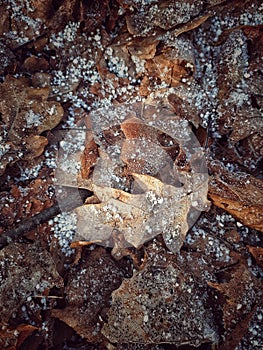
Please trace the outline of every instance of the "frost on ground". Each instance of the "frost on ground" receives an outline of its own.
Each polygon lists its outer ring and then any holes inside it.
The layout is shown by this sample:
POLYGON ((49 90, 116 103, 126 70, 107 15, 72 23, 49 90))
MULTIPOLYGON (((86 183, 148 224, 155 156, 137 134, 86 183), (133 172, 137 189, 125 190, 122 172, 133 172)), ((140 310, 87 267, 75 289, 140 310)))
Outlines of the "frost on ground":
POLYGON ((1 250, 0 277, 1 318, 0 329, 0 349, 156 349, 188 349, 256 350, 262 347, 262 234, 263 230, 262 133, 262 5, 260 1, 191 1, 128 0, 74 1, 0 0, 0 193, 0 236, 22 229, 22 235, 1 250), (32 229, 23 231, 27 221, 38 215, 47 218, 32 229), (78 194, 74 211, 65 208, 78 194), (190 134, 195 136, 197 143, 187 143, 190 134), (158 115, 158 105, 166 110, 158 115), (63 212, 58 214, 59 205, 63 212))

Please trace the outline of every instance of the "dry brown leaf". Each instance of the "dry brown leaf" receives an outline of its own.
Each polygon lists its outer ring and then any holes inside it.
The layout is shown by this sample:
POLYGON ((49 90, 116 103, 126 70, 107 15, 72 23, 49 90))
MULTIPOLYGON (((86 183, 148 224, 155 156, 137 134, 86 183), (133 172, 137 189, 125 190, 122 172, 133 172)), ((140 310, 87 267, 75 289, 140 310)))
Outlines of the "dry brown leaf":
MULTIPOLYGON (((172 92, 168 96, 168 100, 174 111, 176 115, 180 116, 182 118, 187 120, 193 124, 197 129, 200 123, 200 110, 195 106, 199 104, 202 95, 202 91, 200 87, 197 83, 193 81, 191 85, 191 90, 189 91, 187 84, 181 84, 174 88, 172 92)), ((191 62, 189 58, 188 62, 191 62)))
POLYGON ((261 144, 263 137, 263 122, 261 110, 262 104, 259 91, 262 91, 263 83, 262 77, 257 74, 259 66, 258 44, 252 41, 252 45, 247 46, 249 41, 245 33, 251 36, 254 31, 257 41, 262 43, 263 37, 259 34, 257 29, 249 31, 241 28, 234 28, 227 33, 227 37, 220 47, 220 51, 218 55, 217 63, 218 69, 219 104, 218 108, 219 118, 219 129, 221 134, 228 134, 230 142, 234 144, 249 137, 250 139, 253 134, 259 134, 261 138, 261 144))
POLYGON ((213 204, 227 211, 235 217, 239 221, 245 225, 263 232, 263 181, 245 173, 234 173, 227 170, 221 165, 217 164, 214 170, 217 175, 213 175, 209 184, 209 196, 212 200, 213 204))
POLYGON ((91 140, 86 142, 85 149, 81 155, 81 177, 87 180, 92 171, 96 163, 97 159, 99 155, 98 151, 98 147, 95 142, 93 138, 91 140))
POLYGON ((26 151, 29 152, 29 155, 25 155, 25 159, 32 159, 38 157, 43 153, 44 149, 44 147, 48 144, 48 140, 43 136, 34 135, 26 137, 25 136, 26 147, 26 151))
MULTIPOLYGON (((151 58, 142 61, 140 55, 136 56, 139 61, 143 62, 145 70, 142 81, 140 85, 140 93, 147 97, 150 93, 158 89, 171 88, 177 87, 183 79, 189 79, 193 75, 195 68, 195 64, 193 47, 188 39, 184 38, 174 38, 169 32, 162 42, 162 50, 160 51, 151 58)), ((155 39, 151 39, 154 44, 155 39)))
POLYGON ((149 59, 153 59, 156 53, 156 46, 158 45, 159 41, 160 40, 155 40, 151 38, 141 39, 139 40, 135 38, 129 43, 128 44, 128 49, 131 56, 135 56, 143 60, 144 59, 148 60, 149 59))
POLYGON ((198 113, 197 109, 193 106, 186 100, 173 93, 168 96, 168 100, 175 112, 175 114, 193 123, 196 128, 198 128, 200 121, 199 113, 198 113))
POLYGON ((218 350, 231 350, 235 349, 240 346, 240 344, 245 335, 248 333, 248 329, 252 319, 256 316, 256 307, 253 307, 251 312, 248 313, 234 328, 224 339, 222 343, 219 345, 218 350))
POLYGON ((263 249, 262 247, 248 246, 248 248, 250 252, 255 259, 258 265, 262 268, 263 268, 263 249))
POLYGON ((100 148, 94 159, 89 140, 85 145, 83 154, 79 151, 82 147, 79 142, 85 143, 86 130, 73 130, 68 139, 71 143, 63 140, 61 155, 57 172, 58 183, 85 187, 93 192, 98 201, 84 204, 74 210, 77 216, 77 241, 81 238, 90 241, 100 241, 102 245, 123 248, 130 246, 139 247, 145 242, 160 234, 164 237, 165 242, 171 251, 178 252, 188 230, 199 216, 201 211, 207 209, 207 179, 205 162, 200 161, 203 156, 202 150, 188 126, 187 122, 175 116, 168 105, 153 101, 146 104, 137 103, 128 107, 121 105, 106 110, 102 109, 94 111, 90 116, 91 128, 93 136, 88 132, 86 137, 90 140, 94 137, 93 145, 97 144, 100 148))
POLYGON ((132 174, 140 184, 140 187, 144 186, 145 190, 145 194, 131 194, 120 190, 104 187, 93 186, 94 192, 102 203, 93 205, 84 205, 74 210, 78 217, 77 230, 87 240, 92 240, 95 236, 97 240, 106 241, 112 237, 114 232, 118 232, 124 235, 127 247, 131 245, 137 247, 141 246, 144 242, 159 234, 163 233, 167 246, 174 252, 180 249, 187 231, 188 231, 187 218, 187 214, 191 207, 191 201, 190 197, 184 197, 180 200, 183 192, 179 189, 170 185, 165 186, 162 182, 152 177, 145 175, 132 174), (87 218, 89 218, 90 222, 87 226, 87 218))
POLYGON ((181 28, 177 29, 171 31, 171 35, 175 35, 176 37, 191 30, 195 29, 201 25, 211 17, 212 17, 212 14, 210 13, 192 20, 193 21, 188 22, 185 24, 183 24, 181 28))
POLYGON ((33 88, 30 84, 29 78, 15 78, 8 75, 0 86, 0 112, 2 116, 1 125, 1 142, 0 157, 1 161, 0 174, 3 174, 7 165, 25 159, 32 159, 39 156, 43 152, 44 148, 47 143, 47 139, 43 136, 39 136, 43 131, 50 130, 56 126, 61 120, 63 116, 63 109, 58 102, 48 100, 49 94, 49 88, 33 88))
POLYGON ((35 331, 39 328, 29 324, 22 324, 17 327, 17 331, 19 332, 18 340, 16 346, 19 349, 27 338, 35 331))
POLYGON ((45 58, 32 55, 25 60, 22 67, 28 72, 32 73, 42 71, 48 71, 49 67, 49 63, 45 58))
POLYGON ((149 76, 155 76, 158 80, 158 78, 163 82, 172 87, 174 87, 178 85, 181 79, 188 76, 188 73, 184 66, 181 64, 179 60, 173 58, 171 54, 171 50, 156 56, 151 60, 147 61, 146 66, 147 71, 149 76))
MULTIPOLYGON (((153 5, 142 2, 133 1, 129 2, 133 9, 133 11, 129 11, 126 18, 127 27, 130 33, 137 36, 146 36, 157 30, 168 30, 180 24, 190 21, 192 17, 198 15, 204 4, 200 1, 186 0, 178 2, 169 0, 164 2, 158 1, 153 5)), ((125 1, 120 1, 121 5, 125 7, 125 1)))

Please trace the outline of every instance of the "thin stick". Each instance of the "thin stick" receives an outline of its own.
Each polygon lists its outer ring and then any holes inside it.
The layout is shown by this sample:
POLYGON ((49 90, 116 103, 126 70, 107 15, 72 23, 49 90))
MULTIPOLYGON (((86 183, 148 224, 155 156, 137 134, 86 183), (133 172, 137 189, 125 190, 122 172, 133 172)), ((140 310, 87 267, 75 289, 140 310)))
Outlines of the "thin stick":
POLYGON ((18 224, 18 226, 14 228, 7 231, 0 235, 0 249, 1 249, 26 233, 37 227, 39 225, 47 222, 54 217, 64 211, 70 211, 79 206, 82 200, 80 200, 82 191, 83 193, 86 190, 77 190, 62 202, 62 203, 53 205, 52 207, 46 209, 32 217, 26 219, 18 224))

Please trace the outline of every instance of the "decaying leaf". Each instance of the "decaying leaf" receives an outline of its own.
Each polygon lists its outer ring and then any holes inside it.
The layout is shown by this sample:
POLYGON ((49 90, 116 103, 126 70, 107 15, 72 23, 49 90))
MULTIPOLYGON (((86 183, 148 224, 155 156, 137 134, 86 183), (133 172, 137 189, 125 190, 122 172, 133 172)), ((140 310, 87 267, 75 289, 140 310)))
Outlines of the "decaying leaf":
POLYGON ((174 252, 179 250, 182 244, 187 231, 188 231, 187 215, 191 207, 191 196, 184 196, 183 191, 173 186, 165 185, 160 181, 151 176, 134 174, 135 179, 146 191, 142 194, 131 194, 124 191, 108 188, 100 188, 93 186, 94 192, 102 203, 93 205, 85 205, 74 210, 78 216, 77 229, 85 239, 96 236, 97 240, 108 240, 116 234, 121 233, 124 237, 124 245, 139 247, 145 242, 157 235, 163 233, 164 238, 167 245, 174 252), (88 226, 87 224, 87 218, 91 218, 88 226), (96 227, 96 233, 93 231, 96 227))
POLYGON ((59 287, 63 287, 63 281, 57 271, 54 263, 49 253, 41 248, 36 244, 22 244, 14 243, 4 248, 0 252, 0 263, 1 267, 0 272, 0 321, 1 325, 5 325, 16 311, 26 302, 28 297, 32 297, 36 293, 41 293, 55 286, 59 287))
POLYGON ((212 177, 209 186, 209 195, 215 205, 229 212, 245 225, 263 232, 263 210, 262 212, 263 204, 263 183, 261 179, 254 178, 254 177, 245 173, 234 173, 227 170, 221 165, 218 162, 214 169, 217 174, 212 177))
POLYGON ((249 246, 248 248, 250 252, 255 259, 258 265, 262 268, 263 268, 263 248, 261 247, 249 246))
POLYGON ((169 343, 178 346, 188 344, 198 346, 204 342, 216 342, 217 336, 217 331, 214 325, 213 316, 212 312, 206 306, 208 296, 205 288, 198 284, 191 275, 177 267, 165 252, 156 248, 156 255, 149 255, 145 268, 141 271, 135 272, 132 278, 123 281, 119 289, 112 293, 112 305, 108 313, 108 320, 103 327, 102 332, 111 342, 118 343, 137 343, 148 344, 169 343))
MULTIPOLYGON (((157 29, 162 29, 167 30, 172 28, 180 24, 188 22, 190 19, 199 13, 202 6, 202 1, 185 0, 180 2, 168 1, 163 2, 161 1, 155 1, 154 4, 149 4, 144 2, 140 2, 134 1, 129 2, 132 6, 132 10, 126 18, 127 26, 130 33, 134 35, 146 36, 150 33, 157 29)), ((126 1, 121 1, 122 6, 126 7, 125 6, 126 1)))
POLYGON ((197 84, 193 83, 191 91, 190 93, 186 85, 180 85, 174 89, 174 90, 168 97, 169 102, 173 108, 175 114, 191 122, 197 128, 200 123, 200 112, 196 106, 197 106, 200 101, 200 96, 202 96, 201 89, 197 84), (191 98, 189 97, 191 93, 191 98))
POLYGON ((13 350, 15 350, 19 348, 23 343, 32 333, 38 329, 38 328, 29 324, 20 324, 16 329, 10 328, 1 329, 0 332, 0 345, 2 349, 13 350))
POLYGON ((262 42, 263 38, 257 29, 245 30, 235 28, 227 32, 226 39, 220 47, 220 52, 218 55, 218 70, 219 104, 218 108, 220 129, 221 133, 229 134, 229 138, 230 142, 235 144, 241 140, 251 136, 256 133, 260 134, 262 144, 263 134, 263 129, 262 108, 260 100, 260 91, 262 91, 263 83, 262 77, 257 74, 258 70, 255 66, 258 60, 256 56, 260 56, 257 49, 258 42, 262 42), (253 32, 258 41, 255 44, 255 38, 248 47, 249 39, 246 35, 252 35, 253 32), (249 51, 254 57, 253 61, 248 61, 249 51))
POLYGON ((101 247, 81 260, 77 267, 71 269, 68 277, 68 281, 66 289, 67 301, 67 307, 63 309, 53 309, 52 316, 58 318, 69 325, 79 334, 92 342, 102 341, 102 337, 100 331, 102 325, 99 316, 103 309, 108 306, 110 296, 112 291, 120 286, 121 282, 126 274, 127 265, 121 268, 106 250, 101 247))
POLYGON ((49 88, 33 88, 30 84, 29 78, 15 78, 8 75, 0 86, 0 112, 2 117, 1 122, 1 136, 0 159, 1 159, 0 174, 3 174, 7 165, 22 159, 32 159, 39 156, 43 152, 44 148, 47 143, 47 139, 43 136, 39 136, 43 131, 50 130, 56 126, 61 120, 63 116, 63 109, 58 102, 48 100, 49 94, 49 88))
POLYGON ((226 300, 223 306, 223 319, 226 332, 226 343, 222 348, 226 349, 235 348, 238 344, 246 332, 250 322, 256 310, 256 306, 262 306, 262 283, 250 272, 246 266, 241 263, 237 268, 233 270, 233 273, 229 281, 224 283, 213 283, 209 282, 208 284, 223 294, 226 300), (226 346, 226 344, 231 344, 232 347, 226 346))

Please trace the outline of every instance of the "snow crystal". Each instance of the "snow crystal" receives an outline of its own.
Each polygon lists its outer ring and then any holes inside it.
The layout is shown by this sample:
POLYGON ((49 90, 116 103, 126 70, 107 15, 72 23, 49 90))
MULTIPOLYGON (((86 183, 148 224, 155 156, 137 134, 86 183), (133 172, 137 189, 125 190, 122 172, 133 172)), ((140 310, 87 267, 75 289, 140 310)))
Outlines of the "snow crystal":
POLYGON ((55 225, 51 228, 54 233, 54 237, 58 239, 58 244, 60 245, 62 253, 63 253, 67 256, 70 256, 74 251, 75 250, 70 248, 70 245, 74 237, 76 230, 76 225, 77 219, 76 214, 72 213, 64 212, 55 217, 54 219, 49 222, 52 226, 53 223, 55 225))
POLYGON ((27 127, 35 127, 41 125, 42 122, 41 117, 40 115, 36 113, 32 110, 31 109, 25 114, 26 124, 27 122, 27 127))

